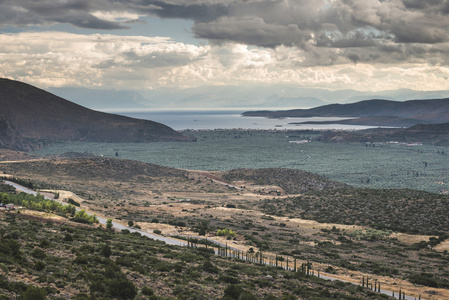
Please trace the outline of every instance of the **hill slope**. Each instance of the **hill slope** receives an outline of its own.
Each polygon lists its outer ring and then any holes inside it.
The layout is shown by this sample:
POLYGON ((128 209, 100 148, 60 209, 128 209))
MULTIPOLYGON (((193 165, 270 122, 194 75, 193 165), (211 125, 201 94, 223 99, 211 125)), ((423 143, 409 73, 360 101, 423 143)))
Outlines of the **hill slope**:
POLYGON ((289 194, 296 194, 314 191, 346 187, 346 185, 323 177, 316 174, 300 170, 277 168, 265 168, 263 169, 235 169, 224 173, 222 177, 230 182, 237 181, 245 181, 260 185, 275 185, 280 187, 289 194))
MULTIPOLYGON (((263 116, 272 118, 289 117, 357 117, 361 119, 351 120, 351 124, 372 125, 397 126, 410 126, 422 123, 443 123, 449 121, 449 98, 444 99, 424 100, 412 100, 401 102, 385 100, 367 100, 349 104, 334 104, 322 106, 310 109, 298 109, 282 111, 252 111, 243 113, 244 116, 263 116)), ((340 123, 335 121, 332 123, 340 123)))
POLYGON ((394 141, 410 143, 418 142, 435 145, 444 146, 449 145, 449 123, 445 123, 441 124, 421 124, 406 128, 389 128, 371 129, 356 131, 323 131, 322 133, 316 140, 327 142, 385 142, 394 141))
POLYGON ((22 137, 35 139, 101 142, 142 142, 165 141, 188 141, 192 139, 185 136, 162 124, 150 121, 137 119, 94 111, 78 105, 25 83, 0 78, 0 113, 17 131, 22 137))

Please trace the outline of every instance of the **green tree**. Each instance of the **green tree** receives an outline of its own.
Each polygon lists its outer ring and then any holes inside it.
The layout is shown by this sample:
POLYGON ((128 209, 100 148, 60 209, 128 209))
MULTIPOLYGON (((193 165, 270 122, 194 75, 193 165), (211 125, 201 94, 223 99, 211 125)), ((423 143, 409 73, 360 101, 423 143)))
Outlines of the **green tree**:
POLYGON ((106 222, 106 228, 111 229, 113 226, 112 219, 110 218, 108 218, 106 222))
POLYGON ((101 253, 104 257, 109 258, 112 253, 112 252, 111 248, 107 245, 103 245, 101 248, 101 253))
POLYGON ((85 210, 81 210, 77 212, 72 220, 76 222, 92 224, 93 223, 98 223, 98 219, 95 215, 91 215, 85 212, 85 210))

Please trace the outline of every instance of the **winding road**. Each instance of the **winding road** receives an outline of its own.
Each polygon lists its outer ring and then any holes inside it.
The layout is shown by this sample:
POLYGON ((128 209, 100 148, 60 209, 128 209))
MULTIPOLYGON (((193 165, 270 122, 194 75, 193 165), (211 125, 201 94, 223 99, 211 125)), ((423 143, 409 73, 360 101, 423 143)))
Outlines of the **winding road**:
MULTIPOLYGON (((188 243, 185 241, 149 233, 148 232, 113 222, 113 227, 119 230, 127 229, 131 232, 137 232, 144 236, 157 240, 162 241, 169 245, 184 246, 188 246, 188 243)), ((7 180, 3 180, 4 183, 14 187, 18 190, 26 193, 34 195, 38 195, 38 192, 25 187, 13 182, 7 180)), ((319 277, 323 279, 333 281, 338 280, 349 283, 356 284, 355 283, 343 280, 339 278, 331 277, 331 274, 325 274, 324 276, 322 272, 319 277)), ((207 240, 222 247, 228 246, 227 248, 235 251, 239 250, 214 240, 210 239, 207 240)), ((44 198, 50 200, 55 201, 64 205, 68 205, 68 203, 63 202, 59 200, 44 196, 44 198)), ((107 219, 97 216, 100 224, 106 225, 107 219)), ((392 295, 392 291, 382 290, 381 288, 380 293, 390 296, 392 295)), ((412 300, 416 300, 416 297, 406 295, 401 299, 412 300)), ((206 238, 195 236, 191 236, 191 238, 202 239, 206 238)), ((394 298, 399 299, 397 293, 396 293, 394 298)), ((81 210, 80 208, 76 208, 77 211, 81 210)), ((227 255, 231 257, 231 254, 227 255)), ((217 251, 216 249, 216 254, 218 254, 217 251)), ((425 298, 420 298, 423 300, 425 298)))

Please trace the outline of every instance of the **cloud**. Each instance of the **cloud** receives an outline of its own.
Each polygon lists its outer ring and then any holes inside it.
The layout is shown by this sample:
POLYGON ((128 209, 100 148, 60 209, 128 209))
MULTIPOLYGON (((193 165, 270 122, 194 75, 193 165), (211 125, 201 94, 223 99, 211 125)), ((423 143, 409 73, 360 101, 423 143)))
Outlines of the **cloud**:
POLYGON ((437 64, 441 57, 447 57, 449 48, 432 45, 409 47, 397 47, 393 42, 383 50, 387 55, 376 57, 377 52, 370 47, 337 49, 324 47, 318 47, 312 51, 306 51, 298 47, 278 46, 274 48, 256 48, 244 44, 228 43, 200 46, 175 42, 165 37, 121 36, 109 34, 99 34, 85 35, 60 32, 25 32, 0 35, 0 77, 7 77, 31 83, 40 87, 81 87, 135 90, 155 89, 163 87, 195 87, 203 85, 268 85, 287 84, 334 89, 349 88, 363 90, 378 90, 419 87, 423 89, 434 90, 449 88, 449 68, 437 64), (415 57, 417 61, 411 65, 407 58, 400 61, 399 57, 415 57), (427 56, 431 52, 435 59, 430 65, 427 56), (397 56, 394 63, 390 62, 389 56, 397 56), (377 65, 370 64, 374 60, 378 61, 377 65))
POLYGON ((66 1, 2 0, 0 4, 0 26, 25 26, 64 23, 83 28, 109 30, 124 29, 144 16, 167 18, 189 19, 193 21, 192 33, 198 38, 207 39, 216 45, 225 44, 231 42, 275 49, 280 46, 296 47, 306 52, 311 62, 320 65, 354 62, 353 58, 358 57, 357 62, 375 63, 391 61, 402 62, 405 58, 417 63, 426 57, 436 63, 447 65, 446 49, 449 42, 449 0, 391 0, 387 1, 369 0, 244 0, 78 0, 66 1), (424 50, 424 54, 414 50, 418 48, 424 50), (437 57, 432 57, 433 53, 438 53, 437 57))
POLYGON ((288 25, 268 24, 261 18, 236 18, 222 17, 214 22, 204 23, 197 23, 193 28, 196 37, 209 39, 219 43, 225 41, 225 42, 232 41, 234 42, 273 48, 279 45, 285 45, 289 46, 298 45, 304 45, 307 41, 311 39, 311 35, 307 32, 303 32, 297 25, 293 24, 288 25))

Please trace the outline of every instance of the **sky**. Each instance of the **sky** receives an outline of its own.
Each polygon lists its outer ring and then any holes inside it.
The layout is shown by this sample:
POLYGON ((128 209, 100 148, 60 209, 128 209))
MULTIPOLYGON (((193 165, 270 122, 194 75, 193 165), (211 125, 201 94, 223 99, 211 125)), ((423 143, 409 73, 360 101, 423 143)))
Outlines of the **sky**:
POLYGON ((165 89, 185 89, 206 86, 293 86, 334 90, 351 89, 372 92, 401 89, 412 89, 422 91, 449 90, 449 0, 200 0, 0 0, 0 77, 24 81, 42 88, 81 88, 113 90, 155 91, 165 89))

